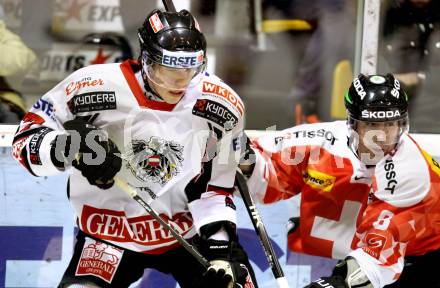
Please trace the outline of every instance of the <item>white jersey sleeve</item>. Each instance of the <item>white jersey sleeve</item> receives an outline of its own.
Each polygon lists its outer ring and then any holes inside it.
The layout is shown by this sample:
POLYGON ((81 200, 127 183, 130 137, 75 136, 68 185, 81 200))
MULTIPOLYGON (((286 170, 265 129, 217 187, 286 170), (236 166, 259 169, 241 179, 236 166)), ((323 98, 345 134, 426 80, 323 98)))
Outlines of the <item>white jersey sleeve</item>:
POLYGON ((198 232, 200 232, 200 228, 206 224, 221 221, 228 221, 236 223, 236 219, 235 206, 233 200, 234 185, 236 169, 239 160, 241 147, 240 140, 242 135, 244 106, 241 100, 235 92, 218 78, 211 77, 207 80, 203 81, 201 97, 196 102, 193 114, 206 119, 207 126, 210 131, 206 149, 204 162, 202 166, 202 172, 187 187, 187 195, 189 195, 189 208, 194 219, 194 224, 198 232))
POLYGON ((36 176, 48 176, 62 172, 51 162, 51 142, 54 141, 57 135, 65 133, 62 123, 73 118, 72 114, 68 108, 68 88, 76 84, 68 84, 78 75, 83 72, 77 71, 54 87, 40 98, 25 115, 20 123, 13 140, 13 157, 32 174, 36 176))
POLYGON ((25 115, 20 123, 13 140, 13 157, 21 164, 32 174, 36 176, 47 176, 63 172, 54 165, 51 159, 51 142, 54 141, 57 135, 67 133, 63 127, 63 123, 76 117, 89 117, 92 113, 116 108, 116 98, 114 90, 114 85, 112 80, 115 76, 108 72, 118 68, 120 64, 104 64, 100 65, 94 65, 82 68, 74 72, 41 97, 25 115))

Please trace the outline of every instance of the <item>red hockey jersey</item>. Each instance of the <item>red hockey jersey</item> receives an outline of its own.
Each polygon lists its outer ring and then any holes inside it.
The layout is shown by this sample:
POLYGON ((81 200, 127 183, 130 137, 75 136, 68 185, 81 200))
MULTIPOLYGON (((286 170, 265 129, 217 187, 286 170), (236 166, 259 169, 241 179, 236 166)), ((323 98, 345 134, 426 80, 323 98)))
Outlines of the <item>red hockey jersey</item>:
POLYGON ((315 255, 340 259, 350 255, 356 259, 375 287, 382 287, 395 281, 399 276, 403 268, 403 259, 405 255, 420 255, 440 248, 440 166, 430 155, 420 148, 409 135, 403 135, 395 154, 386 156, 374 167, 368 167, 361 162, 348 146, 348 128, 344 120, 335 122, 302 125, 259 138, 253 142, 256 152, 256 165, 253 173, 248 182, 250 189, 262 203, 270 203, 287 199, 301 192, 300 219, 299 229, 288 236, 288 246, 294 251, 315 255))

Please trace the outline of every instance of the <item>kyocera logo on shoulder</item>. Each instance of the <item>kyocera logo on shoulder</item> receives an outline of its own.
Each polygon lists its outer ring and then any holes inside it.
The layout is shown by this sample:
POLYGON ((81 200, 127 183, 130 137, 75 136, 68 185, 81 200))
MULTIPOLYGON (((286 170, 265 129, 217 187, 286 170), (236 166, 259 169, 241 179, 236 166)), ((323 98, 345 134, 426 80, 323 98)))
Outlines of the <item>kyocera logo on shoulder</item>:
POLYGON ((175 52, 171 51, 163 50, 162 65, 169 67, 176 68, 196 68, 203 64, 204 60, 204 55, 203 51, 189 52, 175 52))

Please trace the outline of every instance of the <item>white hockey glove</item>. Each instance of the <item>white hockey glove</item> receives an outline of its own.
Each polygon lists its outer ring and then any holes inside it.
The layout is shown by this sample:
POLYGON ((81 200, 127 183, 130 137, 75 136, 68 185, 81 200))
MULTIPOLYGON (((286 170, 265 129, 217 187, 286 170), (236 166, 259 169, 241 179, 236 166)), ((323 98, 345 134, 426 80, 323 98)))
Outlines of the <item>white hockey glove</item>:
POLYGON ((355 259, 351 257, 347 257, 346 259, 339 262, 335 267, 333 271, 332 276, 328 277, 322 277, 319 279, 304 287, 305 288, 315 288, 329 287, 333 286, 335 288, 374 288, 365 273, 363 272, 355 259))

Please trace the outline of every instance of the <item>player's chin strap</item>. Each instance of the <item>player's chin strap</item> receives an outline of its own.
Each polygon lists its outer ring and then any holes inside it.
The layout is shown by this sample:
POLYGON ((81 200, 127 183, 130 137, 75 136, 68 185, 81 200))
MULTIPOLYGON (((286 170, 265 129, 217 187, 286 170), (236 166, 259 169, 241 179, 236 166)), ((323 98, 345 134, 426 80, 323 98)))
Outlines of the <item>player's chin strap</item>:
POLYGON ((334 269, 333 275, 339 275, 346 278, 345 279, 348 288, 374 288, 367 276, 362 270, 355 258, 347 257, 346 259, 338 263, 334 269))

